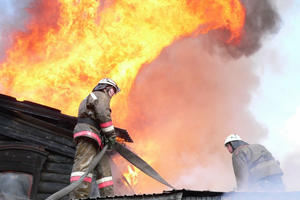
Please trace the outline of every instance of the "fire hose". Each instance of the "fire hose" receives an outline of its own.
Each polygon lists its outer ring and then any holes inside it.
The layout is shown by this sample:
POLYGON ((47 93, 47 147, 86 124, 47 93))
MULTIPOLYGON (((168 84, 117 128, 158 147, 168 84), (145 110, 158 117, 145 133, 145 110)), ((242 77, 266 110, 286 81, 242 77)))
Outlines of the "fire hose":
POLYGON ((78 181, 76 181, 62 189, 57 192, 53 194, 44 200, 56 200, 60 199, 71 192, 79 186, 87 175, 94 169, 101 159, 106 151, 107 151, 108 145, 105 145, 104 147, 93 159, 87 170, 81 177, 78 181))
POLYGON ((124 146, 116 142, 114 149, 124 158, 137 168, 139 169, 147 175, 151 177, 157 181, 173 189, 176 189, 171 185, 159 175, 159 173, 155 171, 152 167, 136 154, 124 146))
MULTIPOLYGON (((152 167, 137 155, 133 152, 117 142, 116 142, 114 146, 114 150, 115 150, 124 158, 136 167, 142 171, 149 176, 161 183, 173 189, 175 189, 175 188, 162 178, 152 167)), ((86 176, 92 171, 101 159, 106 151, 108 147, 108 145, 106 145, 93 159, 88 169, 81 177, 78 181, 74 182, 66 187, 50 196, 46 199, 44 200, 57 200, 68 194, 78 187, 86 176)))

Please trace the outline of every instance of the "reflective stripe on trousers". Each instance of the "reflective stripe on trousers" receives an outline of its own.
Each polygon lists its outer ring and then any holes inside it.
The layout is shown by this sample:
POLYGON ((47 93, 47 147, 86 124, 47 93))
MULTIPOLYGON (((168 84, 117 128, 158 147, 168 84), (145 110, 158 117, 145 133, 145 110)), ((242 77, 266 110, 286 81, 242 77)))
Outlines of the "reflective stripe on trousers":
MULTIPOLYGON (((72 172, 70 178, 70 182, 78 181, 85 172, 79 171, 75 171, 77 172, 72 172)), ((89 173, 84 179, 83 181, 91 183, 92 181, 93 174, 91 173, 89 173)))
MULTIPOLYGON (((72 172, 71 176, 71 180, 75 180, 80 178, 83 173, 87 170, 91 162, 94 157, 99 151, 99 149, 92 139, 85 137, 79 137, 78 139, 72 172)), ((98 165, 96 166, 95 171, 96 180, 104 180, 102 185, 109 184, 105 187, 99 188, 99 193, 103 196, 114 196, 112 181, 112 177, 108 154, 104 154, 98 165), (107 181, 107 177, 111 177, 111 182, 107 181)), ((91 188, 91 182, 92 174, 90 173, 88 177, 86 177, 85 181, 76 189, 70 193, 70 199, 88 198, 90 194, 91 188)))
POLYGON ((113 185, 113 181, 112 176, 108 176, 110 177, 106 177, 96 180, 96 184, 97 183, 99 189, 113 185))

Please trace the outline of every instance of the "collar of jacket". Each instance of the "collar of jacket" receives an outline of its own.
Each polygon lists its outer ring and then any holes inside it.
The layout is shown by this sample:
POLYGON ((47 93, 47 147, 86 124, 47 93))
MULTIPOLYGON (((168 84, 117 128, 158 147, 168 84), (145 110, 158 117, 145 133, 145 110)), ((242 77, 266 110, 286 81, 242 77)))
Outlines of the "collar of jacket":
POLYGON ((240 150, 244 147, 248 146, 248 144, 244 144, 244 145, 239 146, 235 149, 234 150, 233 152, 235 155, 239 153, 240 150))

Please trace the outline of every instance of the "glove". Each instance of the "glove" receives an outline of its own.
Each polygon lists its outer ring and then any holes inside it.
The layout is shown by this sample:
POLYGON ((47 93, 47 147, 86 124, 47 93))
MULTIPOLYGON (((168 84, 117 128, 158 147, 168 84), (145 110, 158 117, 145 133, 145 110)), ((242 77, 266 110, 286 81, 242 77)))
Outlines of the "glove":
POLYGON ((109 139, 109 143, 114 146, 116 142, 116 136, 114 135, 112 136, 110 136, 109 139))
POLYGON ((116 134, 111 134, 109 137, 108 135, 107 144, 109 147, 107 148, 112 149, 113 149, 116 143, 116 134))

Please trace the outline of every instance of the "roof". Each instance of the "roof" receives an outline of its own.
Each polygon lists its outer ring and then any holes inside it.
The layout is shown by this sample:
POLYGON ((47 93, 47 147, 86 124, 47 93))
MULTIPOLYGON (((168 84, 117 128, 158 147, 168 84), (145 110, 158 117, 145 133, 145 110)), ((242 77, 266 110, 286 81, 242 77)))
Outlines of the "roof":
MULTIPOLYGON (((74 157, 74 145, 72 141, 73 139, 73 129, 77 122, 77 117, 62 114, 60 110, 43 105, 28 101, 19 101, 12 97, 6 95, 0 94, 0 107, 1 111, 0 120, 0 134, 23 142, 30 142, 35 144, 44 146, 47 149, 70 157, 74 157), (28 130, 24 135, 24 131, 28 130)), ((133 142, 126 130, 116 127, 115 128, 117 135, 122 138, 127 142, 133 142)))
POLYGON ((205 191, 201 191, 181 189, 182 190, 177 190, 165 191, 162 193, 147 194, 143 194, 127 196, 120 196, 101 198, 100 197, 96 198, 88 198, 88 200, 114 199, 115 200, 300 200, 300 192, 242 192, 227 192, 205 191))

